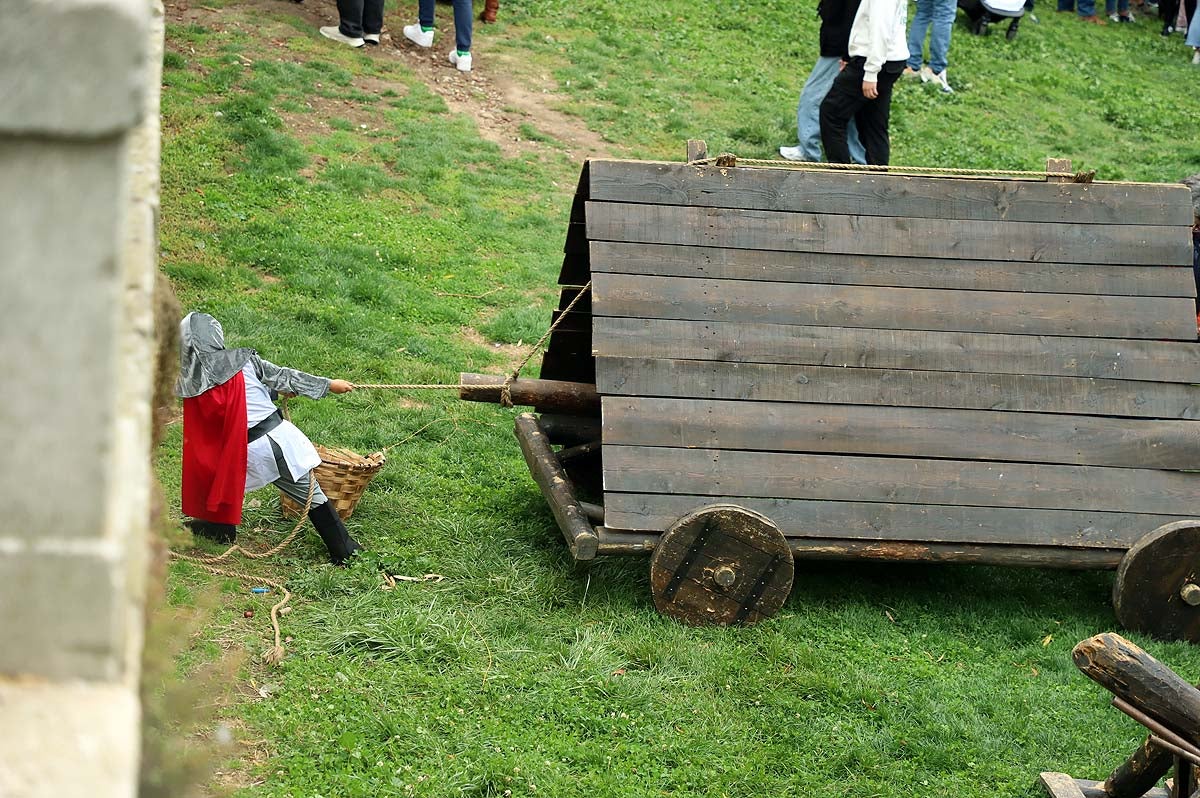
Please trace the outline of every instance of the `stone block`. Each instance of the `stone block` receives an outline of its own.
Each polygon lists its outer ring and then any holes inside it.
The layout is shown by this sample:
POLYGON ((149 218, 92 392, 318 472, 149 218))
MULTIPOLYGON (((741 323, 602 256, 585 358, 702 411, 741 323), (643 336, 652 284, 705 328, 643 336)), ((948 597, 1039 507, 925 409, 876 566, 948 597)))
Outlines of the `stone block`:
POLYGON ((148 75, 145 68, 151 6, 147 0, 4 0, 0 30, 0 134, 82 137, 111 136, 131 127, 142 116, 148 75))
POLYGON ((115 406, 114 379, 118 355, 117 331, 121 314, 119 261, 128 196, 125 169, 126 146, 120 139, 83 142, 0 138, 0 241, 4 241, 0 273, 5 288, 0 294, 0 371, 8 385, 19 386, 0 406, 0 437, 6 444, 0 463, 0 503, 5 509, 0 526, 0 548, 5 539, 98 538, 104 535, 108 483, 122 474, 112 469, 115 406))
POLYGON ((126 633, 129 620, 124 593, 127 574, 118 546, 75 545, 57 551, 44 547, 4 552, 0 559, 0 607, 4 608, 2 628, 5 645, 0 646, 0 674, 37 676, 52 680, 119 681, 128 677, 126 633))
POLYGON ((7 798, 134 798, 137 794, 139 723, 138 700, 133 688, 108 685, 43 684, 0 680, 0 773, 0 796, 7 798))

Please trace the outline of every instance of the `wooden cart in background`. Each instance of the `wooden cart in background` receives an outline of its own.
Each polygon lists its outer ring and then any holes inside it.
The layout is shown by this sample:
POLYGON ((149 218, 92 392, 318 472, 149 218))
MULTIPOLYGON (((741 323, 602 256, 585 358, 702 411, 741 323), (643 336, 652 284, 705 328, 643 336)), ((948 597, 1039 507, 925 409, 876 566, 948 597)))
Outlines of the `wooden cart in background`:
MULTIPOLYGON (((1128 627, 1167 637, 1200 640, 1200 535, 1187 521, 1200 513, 1200 361, 1191 257, 1189 192, 1184 186, 1086 182, 1052 174, 1037 179, 955 177, 723 165, 592 160, 584 166, 567 233, 558 321, 544 356, 540 378, 511 384, 512 401, 537 408, 516 421, 522 450, 577 560, 613 554, 650 554, 655 604, 686 622, 751 622, 776 612, 791 588, 793 558, 953 562, 1119 570, 1114 597, 1119 620, 1128 627), (590 474, 601 478, 589 497, 590 474)), ((496 379, 464 375, 463 398, 496 401, 496 379)))

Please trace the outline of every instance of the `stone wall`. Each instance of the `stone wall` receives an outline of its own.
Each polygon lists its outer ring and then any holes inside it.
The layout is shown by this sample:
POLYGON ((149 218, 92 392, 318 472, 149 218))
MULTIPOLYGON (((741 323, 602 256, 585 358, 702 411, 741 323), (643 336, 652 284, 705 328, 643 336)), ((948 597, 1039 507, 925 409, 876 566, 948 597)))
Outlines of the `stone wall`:
POLYGON ((5 0, 0 35, 0 252, 0 382, 5 388, 0 410, 0 657, 0 796, 11 798, 136 795, 139 713, 137 700, 150 495, 151 382, 154 359, 152 299, 157 249, 159 131, 158 110, 163 18, 159 0, 5 0))

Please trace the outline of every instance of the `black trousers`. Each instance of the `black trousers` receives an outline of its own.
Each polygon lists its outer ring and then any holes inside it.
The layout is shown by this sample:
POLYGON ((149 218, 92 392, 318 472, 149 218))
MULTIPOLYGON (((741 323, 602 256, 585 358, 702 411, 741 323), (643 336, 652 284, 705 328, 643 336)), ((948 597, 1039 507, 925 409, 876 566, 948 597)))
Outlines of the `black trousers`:
MULTIPOLYGON (((1163 0, 1159 5, 1159 9, 1160 17, 1165 25, 1174 25, 1178 14, 1180 4, 1180 0, 1163 0)), ((1194 14, 1197 6, 1197 0, 1184 0, 1185 12, 1189 22, 1194 14)))
POLYGON ((365 34, 379 34, 382 30, 384 11, 384 0, 337 0, 337 7, 340 19, 339 30, 343 35, 355 38, 360 38, 365 34))
POLYGON ((822 142, 827 160, 833 163, 851 163, 846 131, 849 121, 853 119, 866 152, 867 164, 888 165, 890 156, 890 146, 888 130, 892 91, 904 62, 888 63, 879 74, 877 84, 878 96, 871 101, 862 94, 865 58, 857 57, 852 59, 836 77, 820 108, 820 125, 822 142))

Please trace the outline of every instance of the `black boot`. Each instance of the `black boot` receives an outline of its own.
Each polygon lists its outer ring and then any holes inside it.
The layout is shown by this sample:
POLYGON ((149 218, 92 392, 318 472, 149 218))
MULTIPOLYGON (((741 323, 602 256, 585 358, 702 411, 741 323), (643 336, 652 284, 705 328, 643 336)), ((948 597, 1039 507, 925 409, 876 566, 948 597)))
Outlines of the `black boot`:
POLYGON ((192 519, 184 522, 184 526, 188 527, 194 534, 221 544, 232 544, 236 538, 236 525, 205 521, 200 519, 192 519))
POLYGON ((335 565, 343 565, 347 559, 362 548, 349 534, 344 524, 333 507, 332 502, 328 501, 310 509, 308 515, 314 526, 328 549, 331 560, 335 565))

